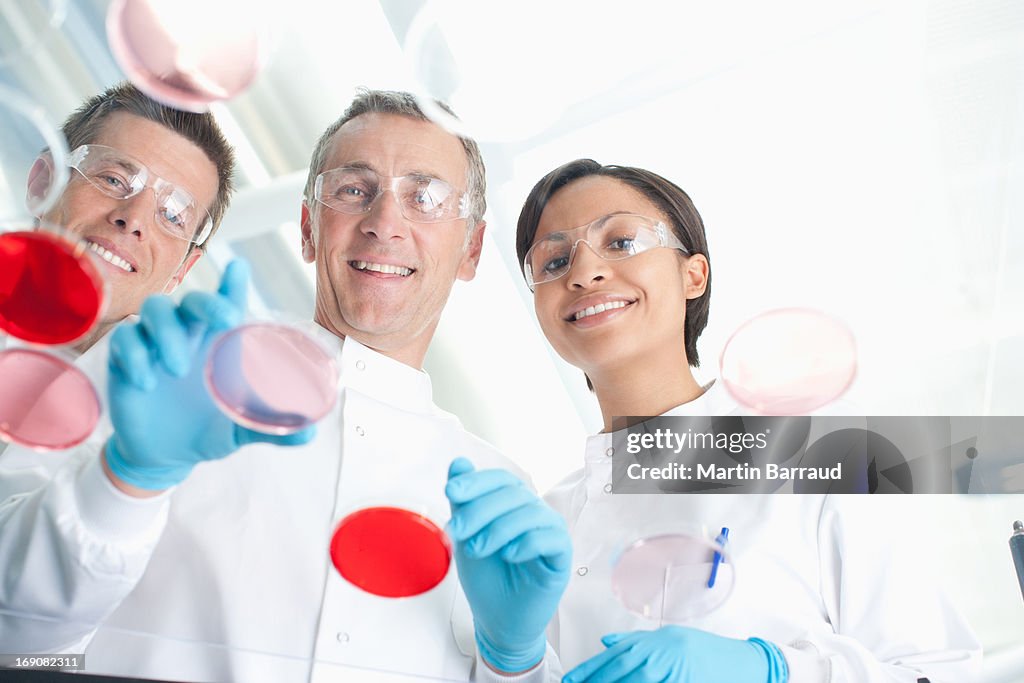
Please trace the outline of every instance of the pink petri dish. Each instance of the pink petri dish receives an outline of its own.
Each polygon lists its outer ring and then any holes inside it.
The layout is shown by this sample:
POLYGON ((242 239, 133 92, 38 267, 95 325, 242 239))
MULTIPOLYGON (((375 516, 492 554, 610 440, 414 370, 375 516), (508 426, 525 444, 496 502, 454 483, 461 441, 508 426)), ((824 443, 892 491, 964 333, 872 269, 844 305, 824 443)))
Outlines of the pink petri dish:
POLYGON ((360 589, 377 596, 393 598, 411 597, 428 591, 443 581, 451 565, 451 545, 445 533, 427 517, 409 510, 395 507, 368 507, 349 514, 338 525, 330 545, 330 555, 333 565, 342 577, 360 589))
POLYGON ((101 412, 99 399, 92 384, 81 371, 54 355, 30 349, 18 348, 0 352, 0 427, 0 439, 38 450, 59 450, 72 447, 84 441, 94 430, 101 412))
POLYGON ((0 330, 25 341, 46 345, 65 344, 78 340, 92 330, 98 321, 104 306, 104 282, 97 268, 82 246, 55 234, 42 231, 18 231, 0 234, 0 330))
POLYGON ((705 538, 684 534, 673 533, 647 537, 634 542, 623 551, 614 564, 611 579, 613 593, 624 607, 637 615, 664 623, 681 624, 712 612, 727 600, 734 586, 735 573, 727 554, 715 543, 705 538), (708 586, 715 550, 721 551, 726 560, 719 563, 713 587, 708 586))
POLYGON ((842 322, 824 313, 810 309, 790 308, 769 311, 753 318, 739 327, 726 344, 720 359, 721 377, 728 390, 738 402, 760 414, 771 415, 804 415, 828 404, 843 394, 853 382, 857 366, 857 352, 854 336, 842 322))
POLYGON ((133 83, 156 100, 186 111, 205 112, 210 103, 227 99, 239 94, 253 82, 262 67, 267 47, 266 25, 261 23, 261 8, 241 7, 227 15, 230 5, 186 0, 114 0, 109 7, 107 17, 107 35, 113 55, 133 83))
POLYGON ((287 325, 272 323, 248 323, 227 332, 214 341, 206 365, 206 382, 214 401, 222 411, 243 426, 266 433, 279 435, 295 433, 314 424, 329 413, 337 399, 338 370, 332 356, 315 340, 300 329, 287 325))

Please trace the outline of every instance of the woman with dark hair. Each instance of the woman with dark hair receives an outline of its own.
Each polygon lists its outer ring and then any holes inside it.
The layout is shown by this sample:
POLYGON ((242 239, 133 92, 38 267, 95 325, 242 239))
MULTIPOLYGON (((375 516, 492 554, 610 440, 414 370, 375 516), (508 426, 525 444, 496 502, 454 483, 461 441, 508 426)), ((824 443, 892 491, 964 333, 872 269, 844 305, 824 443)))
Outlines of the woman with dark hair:
POLYGON ((906 568, 888 556, 892 550, 862 531, 870 509, 851 510, 834 496, 737 494, 695 495, 648 494, 612 495, 613 416, 726 415, 737 409, 716 381, 700 383, 691 370, 699 364, 696 343, 708 320, 711 268, 703 222, 689 197, 680 187, 649 171, 579 159, 554 170, 537 183, 526 200, 518 222, 517 251, 543 333, 560 356, 583 371, 600 404, 605 430, 587 440, 584 466, 549 493, 546 500, 567 519, 573 538, 575 567, 550 634, 571 682, 628 680, 739 683, 912 681, 929 676, 931 680, 970 681, 978 659, 979 645, 957 614, 918 581, 895 577, 906 568), (668 626, 630 613, 612 598, 612 563, 624 544, 641 537, 696 528, 730 528, 728 551, 737 576, 732 595, 720 608, 683 626, 668 626))

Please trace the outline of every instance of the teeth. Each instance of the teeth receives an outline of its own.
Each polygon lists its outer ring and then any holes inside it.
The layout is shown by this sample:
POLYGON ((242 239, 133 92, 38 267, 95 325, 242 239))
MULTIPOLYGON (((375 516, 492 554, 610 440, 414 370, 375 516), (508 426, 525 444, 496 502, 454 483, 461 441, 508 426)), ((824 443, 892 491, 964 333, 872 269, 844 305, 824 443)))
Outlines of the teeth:
POLYGON ((135 272, 135 269, 127 261, 106 249, 93 242, 87 242, 88 248, 109 263, 118 267, 127 272, 135 272))
POLYGON ((359 270, 366 270, 388 274, 396 274, 404 277, 409 275, 413 272, 412 269, 400 266, 396 266, 385 264, 380 264, 363 261, 356 261, 353 266, 359 270))
POLYGON ((624 308, 628 303, 624 301, 614 301, 602 304, 598 304, 577 312, 574 319, 577 320, 610 310, 624 308))

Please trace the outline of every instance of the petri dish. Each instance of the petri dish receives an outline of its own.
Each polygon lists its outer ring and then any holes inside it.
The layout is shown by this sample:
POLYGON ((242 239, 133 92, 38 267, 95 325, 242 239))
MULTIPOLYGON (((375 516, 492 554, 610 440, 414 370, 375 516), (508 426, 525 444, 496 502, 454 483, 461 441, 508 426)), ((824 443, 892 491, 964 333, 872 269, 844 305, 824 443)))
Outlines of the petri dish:
POLYGON ((392 598, 410 597, 424 593, 441 583, 450 569, 452 553, 450 541, 444 531, 424 515, 402 508, 386 506, 362 508, 344 517, 338 525, 330 545, 330 555, 333 565, 343 578, 360 589, 377 596, 392 598))
POLYGON ((694 535, 679 533, 668 533, 646 537, 634 542, 625 548, 614 563, 611 576, 612 590, 619 602, 633 614, 664 623, 682 623, 711 613, 727 600, 735 584, 734 567, 726 550, 711 540, 694 535), (717 568, 713 585, 709 587, 715 551, 724 557, 717 568))
POLYGON ((72 447, 82 442, 93 432, 101 413, 100 402, 92 383, 81 371, 55 355, 28 348, 15 348, 0 352, 0 377, 5 378, 0 384, 0 439, 38 450, 59 450, 72 447))
POLYGON ((66 141, 56 125, 52 123, 42 107, 22 93, 0 83, 0 231, 24 228, 55 205, 68 182, 69 174, 67 163, 68 152, 66 141))
POLYGON ((81 338, 91 331, 100 319, 105 303, 105 287, 103 278, 82 242, 69 239, 62 235, 42 230, 23 230, 0 233, 0 329, 13 337, 36 344, 51 345, 71 343, 81 338))
POLYGON ((269 42, 269 25, 265 8, 248 6, 242 11, 232 3, 212 3, 205 0, 114 0, 108 8, 107 21, 108 41, 114 57, 134 84, 155 99, 176 108, 194 112, 206 112, 210 103, 234 97, 243 91, 255 80, 266 59, 269 42))
POLYGON ((257 322, 244 324, 225 333, 216 339, 210 351, 205 370, 206 382, 215 403, 221 410, 239 424, 261 432, 280 435, 294 433, 314 424, 329 413, 337 400, 338 369, 333 357, 319 341, 299 327, 271 322, 257 322))
POLYGON ((728 340, 720 358, 721 377, 727 389, 739 403, 759 413, 769 415, 794 415, 805 414, 829 404, 843 394, 852 383, 857 370, 857 351, 854 336, 846 325, 832 316, 816 310, 803 308, 788 308, 768 311, 755 317, 741 325, 728 340))

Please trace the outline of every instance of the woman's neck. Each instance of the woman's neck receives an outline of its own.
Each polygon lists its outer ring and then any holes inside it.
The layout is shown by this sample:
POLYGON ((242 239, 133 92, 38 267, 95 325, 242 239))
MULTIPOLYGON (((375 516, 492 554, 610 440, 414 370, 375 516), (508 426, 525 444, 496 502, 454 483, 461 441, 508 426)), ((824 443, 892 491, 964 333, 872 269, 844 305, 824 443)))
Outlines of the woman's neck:
MULTIPOLYGON (((681 353, 681 358, 666 363, 664 357, 652 358, 648 363, 631 363, 605 371, 588 373, 598 399, 604 423, 604 433, 613 431, 612 419, 617 416, 647 417, 660 415, 675 407, 691 401, 702 395, 704 390, 693 376, 685 354, 681 353)), ((615 427, 630 426, 628 422, 615 427)))

